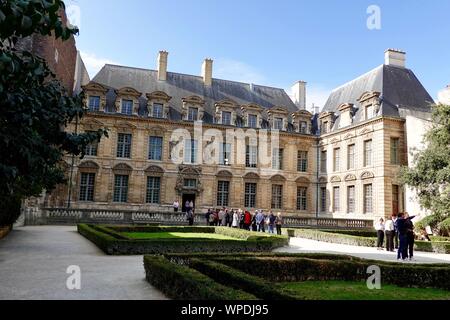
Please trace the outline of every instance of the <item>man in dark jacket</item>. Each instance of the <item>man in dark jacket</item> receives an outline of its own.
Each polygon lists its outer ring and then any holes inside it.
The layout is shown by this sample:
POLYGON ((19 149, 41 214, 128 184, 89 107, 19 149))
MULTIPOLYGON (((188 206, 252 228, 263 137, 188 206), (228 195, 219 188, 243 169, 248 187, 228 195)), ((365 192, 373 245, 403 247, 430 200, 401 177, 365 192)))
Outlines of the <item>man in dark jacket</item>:
POLYGON ((414 225, 412 221, 415 217, 416 216, 411 216, 410 217, 408 213, 405 213, 406 227, 406 234, 407 250, 409 257, 410 260, 413 260, 414 250, 415 235, 414 232, 414 225))
POLYGON ((407 232, 408 228, 407 221, 405 218, 403 213, 399 213, 396 223, 399 236, 399 243, 400 241, 397 257, 398 260, 402 259, 404 262, 407 258, 407 232))

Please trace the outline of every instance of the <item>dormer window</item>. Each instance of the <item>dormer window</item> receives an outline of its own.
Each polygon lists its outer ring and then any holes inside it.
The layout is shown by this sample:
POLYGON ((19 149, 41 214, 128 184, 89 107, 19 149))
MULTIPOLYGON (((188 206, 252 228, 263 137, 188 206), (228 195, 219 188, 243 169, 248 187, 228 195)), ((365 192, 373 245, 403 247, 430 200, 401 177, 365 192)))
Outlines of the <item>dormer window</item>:
POLYGON ((236 125, 237 123, 237 104, 233 101, 229 99, 225 99, 215 103, 215 123, 225 125, 236 125))
POLYGON ((374 117, 375 116, 374 114, 374 110, 373 105, 369 105, 365 107, 365 120, 368 120, 374 117))
POLYGON ((133 111, 133 101, 131 100, 124 99, 123 98, 122 103, 121 113, 124 114, 128 115, 132 115, 133 111))
POLYGON ((308 125, 306 121, 300 121, 300 133, 305 134, 307 134, 307 131, 308 125))
POLYGON ((322 124, 321 129, 321 133, 328 133, 328 121, 323 121, 322 124))
POLYGON ((274 130, 283 130, 283 118, 276 118, 275 117, 273 126, 274 130))
POLYGON ((89 96, 89 111, 97 112, 100 111, 100 96, 89 96))
POLYGON ((223 111, 222 114, 222 124, 225 125, 231 125, 232 115, 232 113, 227 111, 223 111))
POLYGON ((273 107, 268 110, 266 110, 268 118, 268 121, 271 125, 272 130, 276 130, 285 131, 287 130, 288 116, 288 111, 285 107, 277 106, 273 107))
POLYGON ((252 128, 257 128, 257 115, 251 114, 248 115, 248 120, 247 127, 252 128))
POLYGON ((162 119, 168 118, 169 112, 169 102, 172 98, 164 92, 160 91, 156 91, 151 93, 146 94, 147 100, 147 111, 150 117, 162 119))
POLYGON ((188 121, 197 121, 198 119, 198 108, 190 107, 188 110, 188 121))
POLYGON ((154 103, 153 105, 152 112, 152 117, 155 118, 164 118, 164 114, 163 112, 164 108, 163 104, 158 103, 154 103))
POLYGON ((142 94, 133 88, 129 87, 125 87, 116 91, 117 95, 115 106, 115 111, 127 115, 133 115, 137 116, 138 114, 140 103, 140 98, 142 94))
POLYGON ((300 110, 292 114, 292 118, 293 124, 294 127, 296 132, 298 132, 302 134, 311 134, 312 130, 311 129, 312 124, 311 120, 313 115, 309 112, 305 110, 300 110))
POLYGON ((368 120, 373 118, 376 117, 380 108, 380 92, 365 92, 358 100, 362 108, 364 115, 363 113, 364 120, 368 120))
POLYGON ((325 134, 331 132, 333 128, 334 122, 335 121, 334 112, 323 112, 319 115, 320 125, 320 132, 321 134, 325 134))
POLYGON ((190 97, 183 98, 182 115, 183 120, 188 121, 203 121, 204 115, 204 108, 205 102, 201 97, 197 96, 188 96, 190 97))

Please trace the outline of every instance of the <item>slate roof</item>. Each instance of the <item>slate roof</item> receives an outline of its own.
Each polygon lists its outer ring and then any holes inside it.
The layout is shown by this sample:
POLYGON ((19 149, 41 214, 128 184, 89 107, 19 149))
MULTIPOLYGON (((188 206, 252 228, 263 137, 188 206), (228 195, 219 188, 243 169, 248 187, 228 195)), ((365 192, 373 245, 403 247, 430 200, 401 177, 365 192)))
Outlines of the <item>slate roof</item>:
POLYGON ((415 75, 410 69, 387 65, 382 65, 332 91, 322 111, 330 112, 334 112, 336 117, 333 130, 339 127, 339 117, 340 113, 338 110, 339 106, 344 103, 352 103, 357 110, 354 117, 354 124, 363 120, 363 111, 357 100, 361 97, 363 93, 370 91, 381 93, 380 99, 381 105, 378 115, 396 117, 400 117, 400 113, 401 109, 407 109, 412 111, 425 112, 430 112, 430 106, 434 101, 415 75))
MULTIPOLYGON (((239 105, 254 103, 259 105, 267 109, 277 106, 281 106, 292 112, 299 110, 287 94, 283 89, 251 84, 218 79, 213 79, 211 87, 204 86, 202 77, 198 76, 169 72, 167 74, 167 81, 157 81, 157 70, 142 69, 106 64, 92 80, 105 86, 114 89, 119 89, 125 87, 131 87, 143 93, 141 100, 141 112, 145 112, 146 99, 144 94, 156 91, 162 91, 171 96, 170 105, 171 109, 170 114, 171 119, 176 120, 181 120, 182 98, 194 95, 199 96, 205 100, 205 122, 211 122, 215 113, 215 103, 225 99, 231 99, 239 105)), ((107 95, 107 105, 112 107, 115 97, 115 93, 111 89, 107 95)))

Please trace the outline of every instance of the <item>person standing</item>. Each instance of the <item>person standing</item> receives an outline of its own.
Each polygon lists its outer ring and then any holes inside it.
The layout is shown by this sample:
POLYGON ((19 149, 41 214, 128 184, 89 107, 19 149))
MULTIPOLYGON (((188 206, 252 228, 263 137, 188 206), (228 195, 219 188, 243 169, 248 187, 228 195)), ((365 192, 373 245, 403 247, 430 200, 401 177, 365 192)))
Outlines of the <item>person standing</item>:
POLYGON ((193 209, 189 209, 189 211, 187 213, 187 218, 189 225, 189 226, 193 226, 194 222, 194 213, 193 209))
POLYGON ((276 224, 277 234, 280 235, 282 234, 282 227, 283 221, 281 213, 282 212, 278 212, 275 223, 276 224))
POLYGON ((191 209, 189 200, 186 200, 185 205, 185 209, 187 213, 190 209, 191 209))
POLYGON ((415 217, 415 216, 410 217, 408 213, 405 213, 406 227, 406 237, 407 245, 409 260, 411 261, 413 260, 414 252, 414 246, 415 238, 414 229, 414 225, 412 221, 415 217))
POLYGON ((239 216, 238 211, 234 211, 233 215, 232 224, 232 228, 238 228, 239 224, 239 216))
POLYGON ((406 220, 403 213, 399 213, 397 221, 397 226, 399 237, 399 246, 397 255, 397 259, 399 260, 406 261, 407 257, 407 227, 406 220))
POLYGON ((394 241, 395 249, 398 249, 399 247, 399 235, 397 226, 397 222, 398 218, 397 214, 393 214, 392 217, 392 219, 394 227, 394 241))
POLYGON ((244 229, 244 226, 245 214, 243 210, 239 209, 239 227, 240 229, 244 229))
POLYGON ((275 232, 275 227, 276 217, 273 213, 271 210, 268 218, 269 222, 269 233, 274 234, 275 232))
POLYGON ((256 219, 257 231, 259 232, 263 232, 264 228, 264 216, 260 209, 256 215, 256 219))
POLYGON ((190 209, 195 210, 193 201, 191 200, 189 203, 189 205, 190 209))
POLYGON ((257 213, 256 210, 252 216, 251 231, 255 232, 257 231, 257 227, 256 218, 257 213))
POLYGON ((230 225, 230 218, 231 220, 230 212, 227 208, 225 211, 224 223, 223 225, 227 227, 231 226, 230 225))
POLYGON ((251 221, 252 220, 251 213, 247 210, 245 211, 244 220, 244 229, 250 231, 251 221))
POLYGON ((174 212, 178 212, 179 208, 179 204, 178 200, 175 200, 173 204, 173 206, 174 212))
POLYGON ((218 214, 218 221, 217 225, 220 226, 224 225, 225 212, 224 209, 221 209, 218 214))
POLYGON ((383 245, 385 228, 384 219, 382 218, 381 217, 377 223, 375 223, 375 228, 377 232, 377 250, 381 250, 383 249, 383 245))
POLYGON ((210 209, 208 209, 207 213, 205 215, 206 222, 206 226, 210 226, 210 217, 212 213, 212 210, 210 209))
POLYGON ((394 221, 393 223, 392 219, 388 219, 385 223, 385 232, 386 246, 386 250, 390 252, 394 252, 394 221))

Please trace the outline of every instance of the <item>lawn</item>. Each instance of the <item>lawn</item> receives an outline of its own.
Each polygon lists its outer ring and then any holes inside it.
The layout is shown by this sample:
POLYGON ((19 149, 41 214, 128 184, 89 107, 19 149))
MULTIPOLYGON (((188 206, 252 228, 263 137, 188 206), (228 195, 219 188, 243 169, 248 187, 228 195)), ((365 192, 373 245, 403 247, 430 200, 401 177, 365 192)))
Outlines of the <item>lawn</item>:
POLYGON ((410 288, 400 287, 393 285, 382 285, 381 290, 369 290, 365 282, 345 281, 306 281, 302 282, 289 282, 279 283, 279 286, 287 293, 303 298, 314 300, 450 300, 450 291, 431 288, 410 288))
POLYGON ((193 233, 171 232, 154 232, 150 233, 140 232, 122 232, 122 234, 131 239, 173 239, 177 238, 194 239, 205 239, 226 240, 245 241, 244 239, 240 239, 220 234, 214 233, 193 233))

